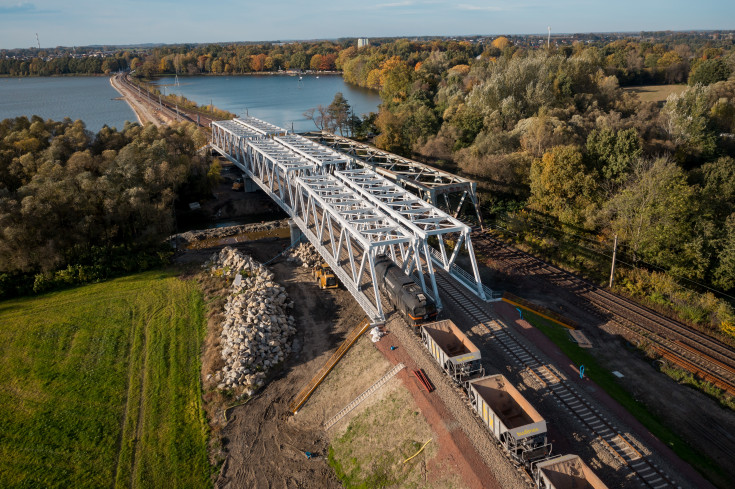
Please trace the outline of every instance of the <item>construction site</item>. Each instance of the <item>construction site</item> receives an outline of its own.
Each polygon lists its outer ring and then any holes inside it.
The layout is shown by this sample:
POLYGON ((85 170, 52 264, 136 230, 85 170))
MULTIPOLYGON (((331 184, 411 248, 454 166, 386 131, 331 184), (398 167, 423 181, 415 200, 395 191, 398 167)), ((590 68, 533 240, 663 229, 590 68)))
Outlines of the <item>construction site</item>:
MULTIPOLYGON (((580 342, 605 356, 620 344, 603 340, 608 333, 572 303, 563 316, 551 310, 559 297, 530 300, 502 292, 497 271, 475 259, 471 236, 480 231, 461 222, 462 215, 473 215, 476 208, 450 205, 462 200, 477 204, 469 195, 469 184, 436 206, 411 194, 401 182, 410 177, 391 178, 390 169, 354 162, 357 156, 251 118, 214 123, 212 147, 228 160, 222 199, 261 199, 265 193, 290 219, 192 238, 179 260, 207 264, 209 277, 202 282, 213 303, 202 367, 215 440, 213 451, 221 464, 216 487, 451 487, 714 487, 587 377, 523 316, 526 312, 566 326, 580 342), (267 317, 267 329, 253 333, 252 325, 267 317), (245 193, 231 188, 237 178, 244 179, 245 193), (407 298, 398 299, 395 290, 406 291, 407 298), (278 317, 274 303, 285 307, 278 317)), ((650 389, 683 389, 629 353, 629 366, 618 370, 632 377, 631 369, 649 369, 650 389)), ((734 425, 731 412, 712 412, 722 430, 734 425)), ((731 440, 725 439, 709 452, 713 458, 724 457, 731 440)))

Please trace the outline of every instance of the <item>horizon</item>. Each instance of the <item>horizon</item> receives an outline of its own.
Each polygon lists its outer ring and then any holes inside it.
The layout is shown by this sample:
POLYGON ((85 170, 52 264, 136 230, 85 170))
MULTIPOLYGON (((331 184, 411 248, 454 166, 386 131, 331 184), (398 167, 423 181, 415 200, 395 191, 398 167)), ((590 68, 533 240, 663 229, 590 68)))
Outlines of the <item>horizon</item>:
MULTIPOLYGON (((126 48, 167 46, 204 45, 216 44, 221 45, 244 44, 300 43, 321 42, 325 41, 334 42, 345 40, 356 40, 362 36, 346 36, 342 37, 302 39, 268 39, 248 41, 242 40, 230 40, 203 42, 184 41, 178 42, 147 42, 116 44, 97 43, 78 45, 41 46, 40 50, 56 49, 106 47, 111 48, 126 48)), ((731 29, 692 29, 653 31, 609 31, 565 32, 551 33, 551 39, 572 36, 599 35, 625 35, 636 36, 642 33, 658 34, 663 33, 703 33, 714 32, 735 33, 735 28, 731 29)), ((390 40, 408 39, 435 38, 439 39, 448 38, 473 38, 522 37, 537 36, 547 38, 548 32, 529 33, 512 34, 502 33, 488 33, 456 34, 438 35, 386 36, 366 37, 371 40, 380 39, 390 40)), ((39 49, 37 45, 24 47, 0 48, 0 51, 7 51, 27 49, 39 49)))
POLYGON ((352 0, 328 0, 317 8, 290 0, 266 5, 260 4, 241 5, 233 0, 224 0, 205 9, 195 9, 196 4, 188 0, 164 0, 119 2, 82 0, 60 9, 57 3, 50 0, 23 1, 0 0, 0 15, 5 22, 0 31, 0 50, 37 48, 36 32, 42 49, 68 47, 293 42, 360 38, 466 37, 483 36, 520 36, 547 35, 547 26, 551 27, 552 35, 587 34, 618 34, 648 32, 679 32, 732 30, 735 26, 725 24, 735 16, 735 2, 709 0, 694 4, 682 0, 639 2, 623 0, 614 4, 576 0, 563 0, 553 5, 529 2, 509 5, 502 2, 470 0, 457 4, 444 0, 398 0, 387 3, 366 4, 352 0), (355 25, 354 18, 360 19, 360 26, 355 25), (221 41, 228 37, 240 40, 221 41))

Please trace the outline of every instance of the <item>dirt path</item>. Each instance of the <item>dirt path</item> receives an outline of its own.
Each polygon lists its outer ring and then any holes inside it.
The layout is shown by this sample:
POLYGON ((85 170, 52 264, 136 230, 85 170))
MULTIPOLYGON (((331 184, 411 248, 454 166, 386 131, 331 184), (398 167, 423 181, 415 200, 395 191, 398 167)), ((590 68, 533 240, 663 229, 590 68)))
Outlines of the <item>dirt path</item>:
POLYGON ((281 263, 274 266, 277 281, 285 286, 290 296, 298 306, 294 311, 298 326, 297 340, 300 344, 300 353, 291 357, 281 374, 247 404, 233 409, 229 414, 229 422, 222 432, 224 449, 227 453, 227 459, 215 487, 224 489, 255 487, 262 488, 298 488, 305 487, 336 488, 341 486, 326 461, 328 444, 319 424, 304 424, 289 414, 288 404, 301 387, 309 381, 347 332, 362 317, 348 294, 319 293, 315 286, 305 285, 304 281, 309 277, 308 271, 281 263), (309 460, 304 452, 318 455, 309 460))

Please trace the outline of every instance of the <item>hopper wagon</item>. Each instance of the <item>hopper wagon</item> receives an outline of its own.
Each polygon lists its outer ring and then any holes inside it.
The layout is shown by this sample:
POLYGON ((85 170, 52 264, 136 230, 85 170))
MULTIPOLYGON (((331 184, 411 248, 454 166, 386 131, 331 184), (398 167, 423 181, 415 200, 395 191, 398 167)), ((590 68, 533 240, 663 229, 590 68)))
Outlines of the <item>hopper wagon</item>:
POLYGON ((547 430, 545 421, 536 410, 503 375, 499 374, 472 380, 467 383, 467 390, 472 406, 495 437, 515 460, 524 465, 529 465, 535 461, 547 458, 551 452, 551 445, 547 439, 547 430))
POLYGON ((426 347, 442 368, 457 382, 461 383, 474 376, 484 376, 484 370, 481 364, 481 355, 479 350, 451 320, 443 320, 436 322, 425 324, 421 328, 421 337, 426 347))
POLYGON ((553 458, 540 462, 536 466, 535 479, 538 489, 607 489, 607 487, 582 460, 578 455, 565 455, 564 456, 553 458))

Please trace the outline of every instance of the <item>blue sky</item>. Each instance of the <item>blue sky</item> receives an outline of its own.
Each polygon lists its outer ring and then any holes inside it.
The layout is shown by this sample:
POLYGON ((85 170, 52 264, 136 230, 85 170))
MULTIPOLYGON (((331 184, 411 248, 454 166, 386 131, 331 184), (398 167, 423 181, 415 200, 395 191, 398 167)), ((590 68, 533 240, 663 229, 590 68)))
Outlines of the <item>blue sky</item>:
POLYGON ((211 42, 352 37, 545 33, 548 25, 555 32, 590 32, 707 29, 735 29, 735 0, 605 0, 522 0, 518 1, 472 0, 445 1, 439 0, 324 0, 317 2, 290 0, 212 0, 208 1, 178 0, 0 0, 0 48, 30 47, 36 44, 35 33, 39 34, 41 47, 105 44, 211 42))

